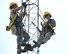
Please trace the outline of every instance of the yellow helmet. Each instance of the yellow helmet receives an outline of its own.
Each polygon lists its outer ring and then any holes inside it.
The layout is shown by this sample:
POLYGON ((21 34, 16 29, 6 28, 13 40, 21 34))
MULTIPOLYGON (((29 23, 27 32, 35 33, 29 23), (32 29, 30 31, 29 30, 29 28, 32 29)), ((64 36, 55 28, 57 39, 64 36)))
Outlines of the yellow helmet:
POLYGON ((46 11, 45 13, 44 11, 44 15, 50 15, 51 18, 51 14, 50 13, 46 11))
POLYGON ((19 6, 18 5, 18 4, 14 2, 12 2, 9 4, 9 8, 10 10, 13 5, 19 6))

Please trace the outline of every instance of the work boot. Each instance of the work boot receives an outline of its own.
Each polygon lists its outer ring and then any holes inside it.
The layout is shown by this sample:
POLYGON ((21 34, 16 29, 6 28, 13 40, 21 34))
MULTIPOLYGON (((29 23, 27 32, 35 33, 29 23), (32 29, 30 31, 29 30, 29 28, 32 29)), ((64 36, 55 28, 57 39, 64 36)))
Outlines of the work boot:
POLYGON ((31 45, 30 44, 26 44, 25 48, 28 50, 33 51, 33 49, 31 45))
POLYGON ((20 51, 24 53, 27 52, 27 49, 23 49, 23 50, 20 51))
POLYGON ((32 51, 33 51, 33 49, 31 45, 29 44, 23 44, 20 46, 25 46, 24 50, 25 49, 32 51))
POLYGON ((33 50, 30 45, 30 47, 25 46, 23 50, 20 51, 24 53, 28 51, 33 51, 33 50))

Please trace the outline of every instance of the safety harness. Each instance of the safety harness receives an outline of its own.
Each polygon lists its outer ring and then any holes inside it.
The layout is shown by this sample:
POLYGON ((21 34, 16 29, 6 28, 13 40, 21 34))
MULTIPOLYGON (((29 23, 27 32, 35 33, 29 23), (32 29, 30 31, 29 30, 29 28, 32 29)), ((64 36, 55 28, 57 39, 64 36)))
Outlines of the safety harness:
POLYGON ((9 31, 11 28, 15 20, 16 20, 17 15, 16 13, 10 22, 8 26, 6 26, 6 31, 9 31))

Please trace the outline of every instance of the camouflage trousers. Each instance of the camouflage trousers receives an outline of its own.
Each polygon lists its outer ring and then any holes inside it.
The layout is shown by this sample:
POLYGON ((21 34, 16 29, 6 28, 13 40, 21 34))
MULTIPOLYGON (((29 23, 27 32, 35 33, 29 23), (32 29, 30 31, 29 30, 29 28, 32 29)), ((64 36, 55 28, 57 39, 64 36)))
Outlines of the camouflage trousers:
POLYGON ((37 45, 40 47, 41 44, 44 44, 51 38, 52 34, 51 32, 47 32, 45 35, 45 36, 40 34, 39 39, 38 37, 37 45))

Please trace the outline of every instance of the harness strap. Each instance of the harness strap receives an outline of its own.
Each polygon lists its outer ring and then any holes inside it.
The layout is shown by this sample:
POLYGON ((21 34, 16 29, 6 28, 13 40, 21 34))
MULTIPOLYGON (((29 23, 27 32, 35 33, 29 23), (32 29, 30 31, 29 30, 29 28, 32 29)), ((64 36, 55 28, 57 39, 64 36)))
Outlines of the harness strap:
POLYGON ((13 18, 10 22, 8 26, 6 26, 6 30, 9 31, 11 28, 15 20, 16 20, 17 14, 15 14, 13 18))

